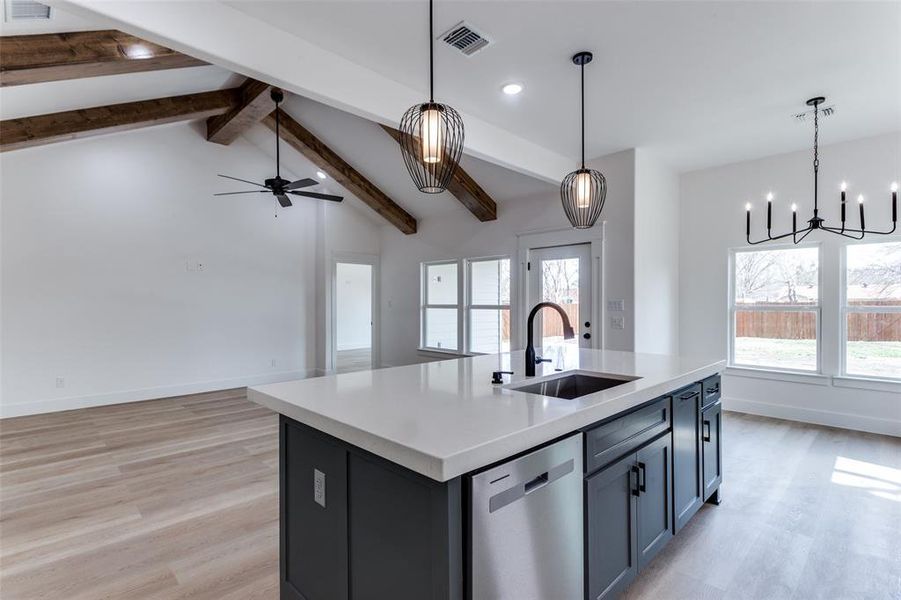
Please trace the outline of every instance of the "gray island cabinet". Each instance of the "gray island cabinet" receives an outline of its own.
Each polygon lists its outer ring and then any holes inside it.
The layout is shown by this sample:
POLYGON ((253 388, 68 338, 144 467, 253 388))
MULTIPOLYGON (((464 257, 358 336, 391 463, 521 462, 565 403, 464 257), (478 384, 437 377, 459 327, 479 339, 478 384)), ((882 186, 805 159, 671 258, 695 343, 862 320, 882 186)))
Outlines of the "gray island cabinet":
POLYGON ((669 356, 583 350, 567 354, 562 374, 548 367, 533 378, 516 377, 505 385, 490 384, 492 370, 517 370, 523 360, 521 351, 261 386, 250 390, 250 398, 280 413, 280 531, 281 593, 282 600, 491 600, 503 598, 554 600, 615 598, 632 582, 705 501, 718 503, 722 476, 719 372, 723 363, 669 356), (610 387, 569 399, 521 391, 517 388, 593 375, 609 377, 610 387))

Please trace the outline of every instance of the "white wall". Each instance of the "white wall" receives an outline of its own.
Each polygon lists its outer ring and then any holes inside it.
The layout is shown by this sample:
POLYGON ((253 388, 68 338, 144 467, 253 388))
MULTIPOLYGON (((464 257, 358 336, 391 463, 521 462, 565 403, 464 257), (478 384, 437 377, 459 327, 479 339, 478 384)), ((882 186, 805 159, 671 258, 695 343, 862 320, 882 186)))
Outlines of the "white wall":
POLYGON ((679 179, 677 173, 649 150, 638 148, 635 152, 636 161, 635 172, 634 262, 635 314, 639 317, 635 324, 635 352, 674 354, 678 352, 679 292, 679 179))
MULTIPOLYGON (((430 358, 416 351, 419 344, 420 264, 424 261, 503 255, 508 255, 515 260, 517 249, 517 234, 540 230, 570 227, 563 212, 558 193, 498 201, 498 220, 481 224, 464 208, 444 214, 421 218, 417 234, 407 236, 390 227, 383 227, 381 241, 381 310, 382 320, 381 347, 382 365, 389 366, 421 362, 430 358)), ((621 224, 625 221, 632 222, 634 152, 626 151, 592 161, 590 165, 603 171, 608 181, 608 193, 604 219, 611 222, 605 247, 608 258, 605 266, 608 297, 626 299, 630 313, 633 298, 632 269, 633 240, 630 229, 621 224)), ((627 331, 607 332, 607 347, 630 350, 633 338, 631 318, 627 317, 627 331)), ((514 280, 512 289, 518 289, 518 282, 514 280)), ((513 278, 519 277, 514 268, 513 278)))
MULTIPOLYGON (((319 237, 328 229, 350 232, 329 241, 329 248, 377 245, 378 227, 346 203, 325 209, 320 201, 296 202, 293 208, 275 213, 276 202, 265 194, 212 197, 213 192, 247 189, 245 185, 215 177, 218 172, 258 181, 272 175, 271 133, 259 125, 250 137, 268 142, 263 149, 243 137, 227 147, 206 142, 198 124, 180 124, 2 153, 0 201, 2 220, 2 314, 2 394, 0 410, 4 416, 180 394, 305 376, 315 372, 318 289, 316 283, 319 237), (186 263, 203 263, 203 270, 186 270, 186 263), (326 209, 330 217, 328 228, 321 221, 326 209)), ((283 170, 289 175, 292 160, 307 177, 310 167, 283 153, 283 170)))
POLYGON ((367 348, 371 348, 372 290, 372 269, 370 265, 346 263, 337 263, 336 268, 335 292, 336 296, 336 347, 338 351, 367 348))
MULTIPOLYGON (((778 231, 790 227, 790 203, 798 202, 800 221, 812 212, 811 152, 803 151, 684 174, 681 179, 680 300, 681 353, 727 357, 728 249, 745 246, 745 203, 750 200, 755 207, 752 229, 759 236, 764 225, 764 196, 770 189, 775 193, 774 218, 778 231)), ((838 387, 830 376, 838 375, 840 349, 836 326, 824 328, 822 340, 824 378, 797 378, 793 381, 771 380, 741 376, 735 370, 724 378, 725 406, 736 410, 852 428, 901 435, 901 396, 897 392, 838 387)), ((891 222, 889 182, 901 179, 901 133, 820 147, 821 216, 835 223, 839 217, 838 186, 842 180, 848 180, 850 199, 860 192, 867 196, 867 222, 875 227, 891 222)), ((824 254, 823 323, 839 323, 839 267, 842 239, 828 234, 812 234, 809 239, 821 240, 824 254)))

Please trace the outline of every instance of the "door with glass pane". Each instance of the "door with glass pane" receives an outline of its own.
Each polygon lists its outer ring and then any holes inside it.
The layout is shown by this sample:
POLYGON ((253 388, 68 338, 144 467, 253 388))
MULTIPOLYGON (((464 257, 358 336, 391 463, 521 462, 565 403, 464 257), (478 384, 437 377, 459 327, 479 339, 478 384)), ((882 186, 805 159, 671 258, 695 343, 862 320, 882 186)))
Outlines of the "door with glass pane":
POLYGON ((528 278, 528 301, 523 319, 527 319, 528 313, 538 302, 547 301, 556 303, 564 309, 576 334, 574 339, 566 341, 563 337, 562 320, 555 311, 548 309, 542 310, 536 318, 534 326, 534 343, 536 347, 568 346, 590 348, 592 335, 591 252, 591 244, 581 244, 534 249, 529 251, 528 278))

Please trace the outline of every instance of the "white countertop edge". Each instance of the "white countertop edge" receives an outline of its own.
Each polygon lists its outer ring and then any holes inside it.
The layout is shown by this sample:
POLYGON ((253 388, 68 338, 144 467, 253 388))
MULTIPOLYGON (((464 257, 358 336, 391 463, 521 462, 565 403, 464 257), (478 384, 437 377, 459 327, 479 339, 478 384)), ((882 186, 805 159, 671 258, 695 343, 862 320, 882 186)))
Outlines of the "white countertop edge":
MULTIPOLYGON (((541 445, 640 405, 720 372, 725 368, 725 361, 718 361, 682 374, 642 390, 629 392, 600 404, 589 406, 577 412, 473 446, 456 454, 444 457, 432 456, 410 447, 324 416, 287 401, 282 400, 248 387, 249 399, 276 412, 439 482, 444 482, 473 471, 479 470, 504 459, 541 445)), ((516 390, 506 390, 510 393, 526 395, 516 390)), ((534 380, 539 381, 548 377, 541 377, 534 380)))

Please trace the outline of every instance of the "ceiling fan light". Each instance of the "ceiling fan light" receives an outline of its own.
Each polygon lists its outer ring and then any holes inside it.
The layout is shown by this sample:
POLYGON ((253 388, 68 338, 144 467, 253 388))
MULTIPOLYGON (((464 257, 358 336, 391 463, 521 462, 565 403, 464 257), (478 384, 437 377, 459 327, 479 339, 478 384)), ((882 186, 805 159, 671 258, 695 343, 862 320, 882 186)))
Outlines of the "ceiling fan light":
POLYGON ((464 135, 463 122, 459 114, 450 106, 434 102, 429 102, 416 105, 407 110, 403 116, 399 126, 401 151, 407 169, 417 188, 424 193, 440 193, 446 189, 462 155, 464 135))

